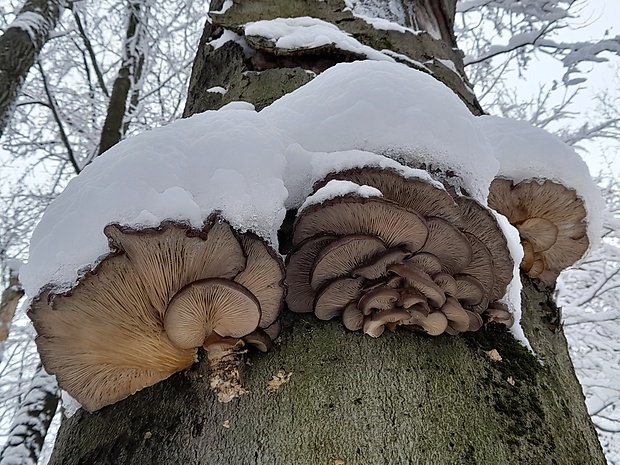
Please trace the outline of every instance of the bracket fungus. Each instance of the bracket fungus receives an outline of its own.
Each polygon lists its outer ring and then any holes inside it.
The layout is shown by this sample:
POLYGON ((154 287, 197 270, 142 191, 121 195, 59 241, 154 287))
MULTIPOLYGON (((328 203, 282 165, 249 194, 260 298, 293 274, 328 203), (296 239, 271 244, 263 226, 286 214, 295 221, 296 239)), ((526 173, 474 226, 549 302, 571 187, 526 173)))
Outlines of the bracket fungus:
MULTIPOLYGON (((495 302, 503 296, 512 277, 513 264, 505 238, 492 214, 472 199, 460 198, 455 201, 447 192, 431 182, 405 177, 390 169, 369 168, 347 170, 331 174, 315 185, 317 197, 329 199, 311 205, 301 210, 293 227, 293 250, 287 258, 288 306, 295 313, 313 312, 323 321, 339 316, 348 330, 360 330, 373 337, 381 336, 385 327, 393 331, 398 327, 422 331, 430 335, 455 334, 481 329, 486 310, 501 308, 495 302), (373 187, 381 191, 382 197, 363 197, 350 194, 343 194, 333 197, 319 195, 321 189, 329 189, 329 182, 343 180, 373 187)), ((509 317, 503 314, 493 320, 512 324, 509 317)))
POLYGON ((49 373, 56 375, 59 385, 80 402, 86 410, 93 411, 120 400, 177 372, 191 366, 196 360, 198 347, 206 348, 212 372, 212 384, 220 400, 227 401, 244 391, 239 385, 237 365, 240 349, 247 343, 266 351, 278 331, 277 319, 284 300, 284 270, 279 256, 261 239, 248 232, 239 236, 224 220, 213 214, 201 231, 180 224, 166 223, 155 229, 133 230, 110 224, 104 230, 112 250, 93 270, 84 275, 71 291, 58 294, 47 288, 34 299, 28 312, 38 334, 36 341, 44 366, 49 373))
POLYGON ((521 269, 531 277, 539 279, 549 284, 554 283, 561 271, 581 258, 588 248, 589 242, 587 235, 586 212, 583 201, 574 190, 552 181, 525 180, 515 184, 510 179, 496 178, 491 184, 488 202, 490 206, 508 218, 509 222, 518 229, 524 252, 521 269))

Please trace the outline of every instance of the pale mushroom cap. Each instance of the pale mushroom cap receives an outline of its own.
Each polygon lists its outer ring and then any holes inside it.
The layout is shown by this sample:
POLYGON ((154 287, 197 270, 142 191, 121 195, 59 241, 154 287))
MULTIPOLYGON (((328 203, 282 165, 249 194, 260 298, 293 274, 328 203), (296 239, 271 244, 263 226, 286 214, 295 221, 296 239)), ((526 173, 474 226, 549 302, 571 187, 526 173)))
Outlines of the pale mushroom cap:
POLYGON ((59 385, 68 392, 89 411, 93 411, 127 397, 139 390, 152 385, 189 366, 195 361, 196 349, 184 350, 173 345, 164 332, 163 323, 157 310, 151 306, 148 297, 149 291, 141 283, 126 255, 117 254, 107 257, 93 272, 86 275, 77 287, 67 294, 51 296, 44 292, 33 300, 28 313, 38 334, 36 341, 41 358, 47 372, 56 375, 59 385))
POLYGON ((115 247, 125 252, 133 265, 133 271, 149 289, 148 298, 153 306, 163 318, 166 308, 172 296, 188 283, 201 279, 216 277, 232 279, 245 267, 246 259, 240 244, 228 223, 220 221, 215 217, 211 219, 212 225, 201 232, 192 231, 185 227, 173 224, 165 224, 157 230, 137 231, 121 229, 118 225, 109 225, 103 230, 115 247))
POLYGON ((164 328, 171 341, 180 348, 186 349, 202 346, 206 338, 214 331, 221 336, 240 338, 254 331, 258 326, 261 315, 260 304, 251 292, 243 286, 232 281, 218 278, 211 278, 190 283, 178 292, 173 298, 167 308, 164 320, 164 328))
POLYGON ((535 180, 522 181, 515 185, 510 180, 497 178, 493 181, 490 188, 489 205, 507 217, 510 222, 520 231, 525 254, 521 267, 523 271, 548 283, 554 283, 561 270, 576 262, 587 250, 589 243, 586 233, 586 211, 582 199, 578 197, 576 191, 549 180, 542 182, 535 180))
POLYGON ((305 239, 316 234, 332 234, 336 235, 359 234, 378 236, 389 248, 402 246, 411 252, 415 252, 421 248, 426 240, 428 232, 425 220, 418 214, 406 209, 395 203, 381 198, 367 198, 352 196, 344 196, 332 199, 320 204, 313 205, 305 209, 297 219, 293 236, 293 244, 298 244, 305 239))
POLYGON ((280 257, 276 255, 275 251, 262 240, 256 236, 247 233, 241 236, 240 241, 247 258, 245 269, 236 276, 233 280, 249 290, 260 303, 261 315, 259 327, 264 328, 270 326, 278 317, 283 306, 285 294, 284 279, 284 268, 280 257))
POLYGON ((441 218, 430 217, 426 218, 429 231, 428 238, 421 251, 430 253, 436 256, 442 262, 442 270, 452 274, 459 272, 468 265, 471 260, 472 254, 471 246, 465 235, 454 226, 441 218))
POLYGON ((342 314, 345 308, 350 302, 359 298, 361 289, 363 285, 363 278, 339 278, 328 284, 317 294, 314 307, 315 314, 319 319, 328 320, 342 314))

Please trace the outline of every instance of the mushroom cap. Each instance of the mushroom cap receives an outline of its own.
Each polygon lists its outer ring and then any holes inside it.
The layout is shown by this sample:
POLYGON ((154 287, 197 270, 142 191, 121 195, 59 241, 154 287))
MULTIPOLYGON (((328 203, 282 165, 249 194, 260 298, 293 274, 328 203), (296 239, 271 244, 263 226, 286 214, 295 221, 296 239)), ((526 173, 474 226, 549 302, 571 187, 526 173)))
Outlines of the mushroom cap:
POLYGON ((317 255, 323 248, 337 239, 336 236, 328 235, 318 235, 309 238, 301 243, 287 256, 286 263, 286 281, 288 285, 288 292, 286 298, 286 302, 290 311, 297 313, 312 313, 315 295, 315 291, 310 285, 310 273, 317 255))
POLYGON ((423 245, 428 235, 428 230, 425 220, 418 214, 388 200, 375 197, 366 198, 348 195, 334 198, 319 204, 312 205, 302 211, 294 226, 293 241, 295 246, 305 239, 317 234, 330 234, 337 235, 360 234, 376 236, 382 240, 388 248, 397 247, 402 247, 412 252, 419 250, 423 245))
POLYGON ((314 309, 315 315, 322 320, 328 320, 333 318, 342 314, 346 306, 352 301, 359 298, 361 289, 364 282, 363 278, 339 278, 325 285, 318 293, 315 300, 314 309))
POLYGON ((266 328, 277 320, 283 305, 285 296, 284 275, 284 267, 280 258, 276 255, 275 251, 257 236, 246 233, 239 238, 247 259, 245 269, 235 276, 234 281, 240 284, 251 292, 260 303, 261 313, 259 328, 266 328))
POLYGON ((361 297, 357 305, 364 315, 370 315, 375 310, 386 310, 394 307, 400 296, 400 293, 396 290, 383 286, 367 292, 361 297))
POLYGON ((414 288, 426 297, 430 304, 438 308, 442 306, 445 302, 446 298, 445 294, 441 288, 425 273, 404 264, 393 264, 388 267, 388 270, 397 274, 406 280, 408 286, 414 288))
POLYGON ((362 329, 364 324, 364 315, 355 302, 350 302, 345 308, 342 314, 342 322, 344 326, 348 329, 352 331, 356 331, 362 329))
POLYGON ((586 233, 586 210, 582 199, 578 197, 576 191, 549 180, 542 182, 535 180, 526 180, 514 185, 512 180, 497 178, 491 184, 489 196, 489 205, 502 214, 519 230, 525 254, 522 264, 523 271, 548 283, 554 283, 561 270, 576 262, 587 250, 589 243, 586 233))
POLYGON ((162 319, 148 299, 148 292, 136 274, 133 265, 125 254, 117 253, 107 257, 97 268, 84 276, 78 286, 67 294, 52 295, 46 290, 34 299, 28 313, 38 334, 36 342, 41 358, 47 372, 55 375, 60 386, 67 391, 87 410, 91 412, 125 398, 143 388, 152 385, 193 364, 196 357, 196 349, 185 350, 173 345, 164 331, 162 319))
POLYGON ((316 290, 328 281, 349 273, 360 265, 372 259, 380 253, 385 251, 386 247, 379 238, 372 236, 353 234, 341 238, 327 245, 320 251, 315 260, 310 275, 310 284, 312 288, 316 290))
POLYGON ((194 231, 185 226, 172 223, 164 223, 160 228, 137 231, 111 224, 105 227, 104 231, 113 247, 124 252, 133 265, 133 271, 148 290, 148 299, 163 319, 165 310, 173 295, 188 283, 201 279, 216 277, 232 279, 245 267, 246 259, 243 250, 232 229, 227 223, 212 216, 203 231, 194 231))
POLYGON ((219 278, 211 278, 192 282, 181 289, 171 300, 166 311, 164 322, 164 328, 171 341, 180 348, 187 349, 202 346, 206 338, 213 332, 225 337, 240 338, 249 334, 257 328, 261 317, 261 311, 259 302, 253 294, 245 287, 233 281, 219 278))
POLYGON ((460 225, 459 226, 464 232, 472 234, 488 249, 492 256, 494 275, 494 284, 489 296, 490 300, 496 300, 504 296, 507 286, 511 282, 513 275, 513 261, 509 251, 506 239, 494 216, 484 207, 469 197, 460 197, 455 200, 462 213, 460 225))
POLYGON ((55 295, 46 289, 32 301, 29 313, 38 334, 37 343, 45 369, 57 377, 60 386, 66 390, 88 410, 92 411, 122 399, 192 365, 196 356, 196 348, 202 345, 209 332, 215 327, 225 335, 245 335, 240 325, 231 330, 221 322, 199 323, 195 326, 208 330, 190 346, 176 335, 172 341, 166 331, 163 320, 172 318, 175 306, 187 306, 190 301, 200 301, 199 294, 190 283, 206 281, 225 282, 228 287, 246 289, 240 293, 255 308, 250 325, 255 327, 261 315, 259 303, 249 290, 232 281, 246 266, 247 261, 239 240, 226 222, 212 214, 203 230, 194 230, 182 224, 164 223, 158 228, 137 231, 110 224, 104 229, 112 250, 93 270, 85 274, 72 291, 55 295), (174 300, 172 313, 168 316, 170 300, 174 300))
POLYGON ((401 262, 402 260, 411 255, 408 251, 396 248, 397 249, 389 249, 382 253, 379 253, 375 258, 352 270, 351 274, 355 277, 360 276, 370 280, 381 278, 387 276, 387 267, 392 264, 401 262))
POLYGON ((332 180, 347 180, 360 185, 366 185, 374 187, 381 191, 384 198, 391 200, 410 210, 414 211, 423 216, 430 216, 442 218, 454 223, 460 214, 452 197, 445 191, 430 183, 420 179, 405 177, 396 171, 391 169, 364 167, 366 168, 355 168, 329 174, 326 178, 316 183, 314 187, 315 191, 322 187, 332 180))
POLYGON ((388 323, 396 323, 410 317, 410 313, 402 309, 392 308, 394 309, 388 309, 378 312, 373 313, 370 317, 367 317, 364 321, 363 327, 364 333, 376 338, 380 336, 384 331, 385 325, 388 323))
POLYGON ((442 270, 451 274, 458 273, 470 263, 472 256, 472 250, 469 242, 463 233, 450 223, 440 218, 432 217, 426 218, 429 232, 427 239, 421 251, 432 254, 438 258, 442 265, 442 270))

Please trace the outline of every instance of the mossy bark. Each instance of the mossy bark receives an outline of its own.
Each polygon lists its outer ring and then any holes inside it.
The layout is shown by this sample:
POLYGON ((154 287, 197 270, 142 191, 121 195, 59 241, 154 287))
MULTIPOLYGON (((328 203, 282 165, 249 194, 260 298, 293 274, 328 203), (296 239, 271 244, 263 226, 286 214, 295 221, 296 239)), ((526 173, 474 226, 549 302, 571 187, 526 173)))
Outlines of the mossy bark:
MULTIPOLYGON (((468 335, 431 337, 406 331, 388 332, 377 339, 344 330, 339 322, 320 322, 310 316, 284 314, 282 334, 268 354, 249 353, 241 374, 248 393, 226 404, 218 402, 208 383, 209 372, 206 360, 125 400, 93 414, 81 411, 63 423, 51 464, 82 465, 176 463, 227 465, 267 464, 271 465, 528 464, 605 464, 605 460, 584 404, 584 398, 574 373, 550 289, 524 277, 522 325, 537 355, 533 356, 505 330, 491 327, 468 335)), ((365 43, 382 50, 390 40, 402 50, 412 46, 412 60, 448 49, 455 60, 460 55, 438 40, 400 33, 399 40, 388 31, 376 31, 344 10, 344 4, 336 0, 309 2, 293 0, 270 2, 239 0, 224 14, 215 16, 213 24, 207 27, 195 62, 186 114, 217 108, 240 97, 261 107, 278 98, 292 86, 282 81, 287 72, 300 79, 292 88, 311 76, 306 66, 315 66, 314 73, 333 62, 338 52, 330 49, 279 56, 261 48, 261 70, 235 41, 215 49, 208 44, 226 28, 243 34, 238 25, 261 18, 310 15, 331 21, 365 43), (250 71, 265 81, 260 85, 242 85, 250 71), (225 95, 205 91, 217 85, 229 89, 225 95)), ((425 69, 448 84, 458 79, 456 91, 475 114, 480 106, 466 91, 466 81, 457 75, 463 64, 456 64, 457 73, 425 69)), ((287 231, 280 237, 285 244, 287 231)))

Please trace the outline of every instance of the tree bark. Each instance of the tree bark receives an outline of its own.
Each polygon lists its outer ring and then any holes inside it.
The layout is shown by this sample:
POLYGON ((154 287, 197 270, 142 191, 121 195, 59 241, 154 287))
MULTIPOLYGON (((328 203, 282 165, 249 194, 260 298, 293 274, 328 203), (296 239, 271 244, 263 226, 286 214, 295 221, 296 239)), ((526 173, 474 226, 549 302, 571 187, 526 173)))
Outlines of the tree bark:
MULTIPOLYGON (((63 422, 50 464, 122 464, 181 463, 290 465, 399 464, 602 464, 606 463, 585 406, 583 395, 574 373, 551 290, 524 276, 522 326, 536 353, 535 357, 503 329, 489 327, 476 333, 435 338, 403 331, 385 334, 377 339, 344 330, 339 322, 321 322, 312 317, 284 313, 282 333, 274 348, 266 354, 250 353, 241 375, 249 392, 227 404, 219 403, 209 388, 207 361, 202 359, 193 368, 93 414, 82 411, 63 422)), ((460 53, 452 48, 447 37, 377 30, 345 9, 342 1, 309 2, 293 0, 270 2, 236 0, 224 14, 212 15, 213 23, 207 26, 195 61, 185 115, 220 107, 232 100, 243 99, 261 108, 313 77, 308 69, 319 72, 337 62, 361 59, 330 47, 281 56, 253 37, 244 37, 255 53, 249 58, 235 41, 214 49, 208 43, 228 29, 243 36, 243 23, 278 17, 311 16, 332 22, 366 45, 382 50, 388 48, 410 59, 402 62, 422 68, 451 87, 475 114, 482 112, 464 77, 460 53), (229 89, 225 95, 205 91, 216 85, 229 89), (441 62, 450 59, 456 72, 441 62)), ((433 4, 451 19, 450 0, 433 4)), ((216 11, 223 6, 214 1, 211 8, 216 11)))
POLYGON ((4 343, 8 337, 10 327, 19 301, 24 294, 23 290, 16 275, 13 275, 12 269, 8 287, 3 292, 0 301, 0 360, 2 359, 4 343))
POLYGON ((29 70, 32 66, 42 48, 48 40, 50 32, 54 29, 62 11, 62 0, 27 0, 22 7, 15 20, 6 30, 0 38, 0 138, 11 117, 19 92, 29 70))

